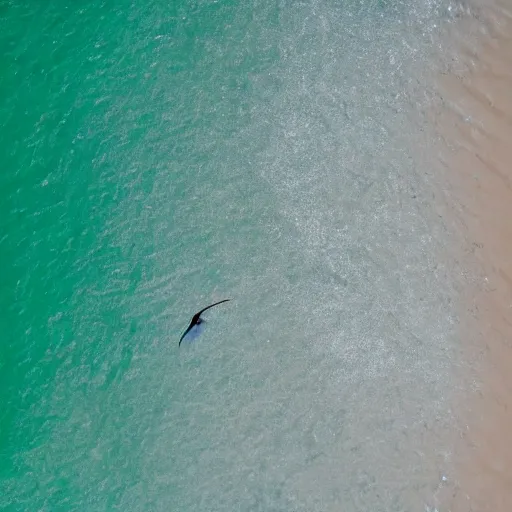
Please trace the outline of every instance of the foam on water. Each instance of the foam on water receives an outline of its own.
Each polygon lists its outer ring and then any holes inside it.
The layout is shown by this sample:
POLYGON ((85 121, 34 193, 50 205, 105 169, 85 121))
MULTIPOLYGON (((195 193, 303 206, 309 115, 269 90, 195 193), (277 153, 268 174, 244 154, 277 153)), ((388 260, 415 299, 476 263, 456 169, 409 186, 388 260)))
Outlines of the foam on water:
MULTIPOLYGON (((54 190, 58 197, 46 199, 55 213, 51 232, 37 228, 26 256, 15 261, 28 272, 39 257, 37 241, 55 247, 55 267, 46 266, 45 283, 66 283, 61 292, 52 284, 51 301, 39 317, 20 317, 14 335, 26 332, 25 345, 32 358, 22 385, 30 397, 30 408, 16 417, 21 430, 10 437, 13 448, 6 452, 17 471, 8 473, 0 503, 30 510, 236 510, 267 511, 411 510, 435 489, 445 450, 440 434, 449 422, 450 361, 454 351, 451 277, 438 256, 447 232, 430 205, 428 139, 422 137, 423 80, 431 35, 444 17, 443 5, 431 3, 311 2, 190 2, 181 7, 155 1, 145 5, 127 4, 41 12, 41 37, 58 55, 43 112, 47 117, 29 134, 45 170, 38 178, 37 200, 54 190), (211 310, 209 325, 197 342, 178 351, 177 343, 192 314, 203 305, 228 295, 234 299, 222 312, 211 310)), ((19 283, 20 303, 30 311, 32 279, 28 273, 19 283)), ((22 57, 39 46, 25 39, 22 57)), ((23 90, 12 94, 10 106, 20 103, 23 90)))

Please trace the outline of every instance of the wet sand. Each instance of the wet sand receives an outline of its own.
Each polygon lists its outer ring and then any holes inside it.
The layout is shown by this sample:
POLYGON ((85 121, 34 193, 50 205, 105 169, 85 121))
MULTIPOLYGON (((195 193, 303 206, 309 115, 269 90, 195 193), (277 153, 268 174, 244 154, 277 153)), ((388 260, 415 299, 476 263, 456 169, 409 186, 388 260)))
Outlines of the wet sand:
POLYGON ((439 93, 441 100, 433 118, 440 140, 440 157, 444 165, 444 177, 448 184, 444 194, 453 224, 459 236, 458 249, 461 265, 468 273, 461 280, 460 334, 464 344, 463 353, 457 366, 464 375, 464 385, 454 409, 460 428, 452 457, 455 469, 437 498, 436 506, 440 512, 510 512, 512 508, 512 182, 512 3, 501 0, 470 8, 466 5, 464 15, 448 28, 444 45, 452 44, 454 56, 440 80, 439 93))

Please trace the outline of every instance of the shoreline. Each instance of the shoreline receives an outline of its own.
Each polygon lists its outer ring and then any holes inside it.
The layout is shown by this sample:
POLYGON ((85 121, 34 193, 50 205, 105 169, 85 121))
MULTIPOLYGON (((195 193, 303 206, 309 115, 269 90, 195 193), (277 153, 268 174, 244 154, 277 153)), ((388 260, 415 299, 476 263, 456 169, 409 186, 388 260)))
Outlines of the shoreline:
POLYGON ((455 472, 437 496, 436 505, 440 512, 509 512, 512 506, 512 444, 507 440, 512 427, 512 295, 512 141, 512 95, 512 13, 498 0, 475 8, 466 6, 461 18, 449 26, 443 45, 456 46, 447 52, 453 55, 447 72, 441 75, 438 86, 441 106, 433 112, 432 121, 439 137, 439 157, 443 163, 442 178, 448 187, 444 194, 444 203, 458 236, 458 258, 469 274, 462 279, 459 332, 463 344, 461 361, 454 362, 464 385, 455 399, 453 410, 459 429, 452 456, 455 472))

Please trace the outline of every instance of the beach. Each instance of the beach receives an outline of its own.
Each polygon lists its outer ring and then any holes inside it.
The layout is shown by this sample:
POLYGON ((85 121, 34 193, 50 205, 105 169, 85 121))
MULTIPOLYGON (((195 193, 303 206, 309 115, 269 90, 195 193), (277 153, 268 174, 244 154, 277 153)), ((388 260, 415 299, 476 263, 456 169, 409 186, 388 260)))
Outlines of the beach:
POLYGON ((512 123, 510 56, 511 16, 498 4, 480 6, 411 0, 404 2, 151 2, 141 3, 54 5, 17 2, 0 8, 0 41, 5 71, 0 77, 0 158, 6 170, 0 175, 0 250, 3 260, 0 325, 7 338, 0 348, 2 411, 0 417, 0 510, 244 511, 279 512, 509 511, 511 452, 505 441, 510 429, 510 290, 511 188, 507 145, 512 123), (204 314, 208 326, 196 343, 178 343, 194 312, 228 297, 233 300, 204 314))
POLYGON ((512 444, 510 438, 512 423, 512 168, 512 12, 506 2, 495 1, 477 6, 467 4, 460 20, 448 28, 444 45, 453 44, 453 60, 440 77, 439 102, 432 115, 439 137, 440 158, 444 165, 443 176, 447 184, 444 193, 444 200, 457 232, 458 257, 467 274, 461 294, 459 331, 462 342, 461 360, 457 365, 463 384, 453 406, 459 427, 452 456, 456 469, 452 479, 439 495, 439 510, 455 512, 509 512, 512 506, 512 444))

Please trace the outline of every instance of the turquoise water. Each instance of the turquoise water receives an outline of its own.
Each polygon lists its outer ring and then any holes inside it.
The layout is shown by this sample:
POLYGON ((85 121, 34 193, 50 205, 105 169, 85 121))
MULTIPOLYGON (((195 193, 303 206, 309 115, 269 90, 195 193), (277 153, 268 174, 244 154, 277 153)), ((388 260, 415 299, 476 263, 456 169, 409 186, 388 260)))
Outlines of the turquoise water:
POLYGON ((431 206, 429 141, 421 112, 427 101, 428 58, 437 26, 447 20, 443 4, 376 2, 151 1, 145 2, 89 3, 40 5, 32 2, 0 2, 0 152, 3 170, 0 176, 1 325, 0 372, 0 507, 5 510, 250 511, 410 510, 423 504, 436 489, 446 447, 439 432, 449 423, 450 362, 455 350, 452 278, 437 255, 447 240, 447 230, 431 206), (194 345, 176 346, 194 311, 225 297, 234 300, 208 312, 206 330, 194 345))

